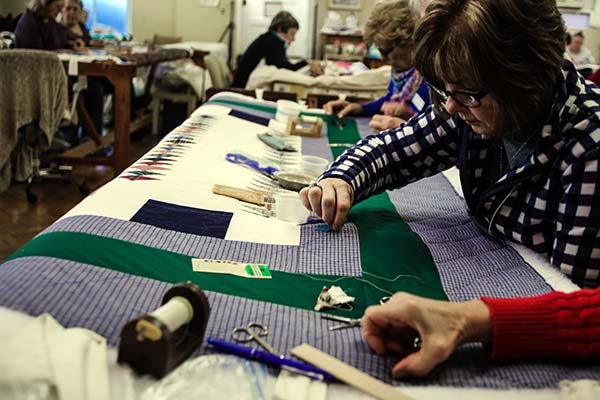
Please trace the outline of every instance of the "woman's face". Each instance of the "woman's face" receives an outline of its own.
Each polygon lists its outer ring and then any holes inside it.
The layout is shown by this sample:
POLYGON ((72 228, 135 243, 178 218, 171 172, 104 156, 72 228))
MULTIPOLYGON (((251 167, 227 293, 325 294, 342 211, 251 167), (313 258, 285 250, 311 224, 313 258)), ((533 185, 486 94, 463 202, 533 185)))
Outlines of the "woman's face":
POLYGON ((56 0, 52 1, 52 0, 46 5, 46 11, 50 19, 56 19, 57 17, 64 7, 64 1, 62 0, 56 0))
MULTIPOLYGON (((467 123, 471 127, 473 131, 479 134, 492 136, 502 134, 498 132, 494 132, 494 122, 498 106, 497 102, 489 95, 487 95, 481 99, 481 105, 478 107, 467 107, 459 103, 450 96, 444 105, 449 114, 457 115, 467 123)), ((449 91, 460 91, 473 93, 477 93, 479 89, 469 88, 456 84, 446 84, 445 89, 449 91)))
POLYGON ((72 26, 78 23, 80 18, 81 8, 78 2, 74 1, 67 1, 65 6, 62 10, 64 19, 68 26, 72 26))
POLYGON ((292 44, 295 40, 295 36, 298 30, 299 29, 294 28, 290 28, 287 32, 279 32, 279 35, 284 39, 285 39, 288 46, 292 44))

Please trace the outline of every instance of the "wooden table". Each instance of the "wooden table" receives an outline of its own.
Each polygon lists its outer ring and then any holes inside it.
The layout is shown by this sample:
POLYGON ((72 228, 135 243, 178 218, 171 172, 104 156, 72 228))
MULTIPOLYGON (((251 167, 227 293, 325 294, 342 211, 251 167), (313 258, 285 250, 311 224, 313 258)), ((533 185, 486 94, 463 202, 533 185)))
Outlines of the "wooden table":
MULTIPOLYGON (((197 65, 204 67, 203 58, 209 53, 202 51, 196 51, 190 56, 187 51, 180 51, 179 55, 171 51, 171 56, 159 57, 153 57, 150 53, 137 56, 135 54, 127 57, 128 61, 117 63, 113 61, 95 62, 78 62, 78 75, 106 78, 114 87, 114 129, 104 136, 96 130, 80 96, 77 106, 82 122, 91 133, 92 139, 66 151, 57 156, 49 156, 48 160, 60 163, 71 164, 105 165, 113 168, 116 176, 129 165, 129 138, 130 134, 151 123, 151 115, 146 113, 132 121, 130 117, 131 107, 131 81, 139 67, 151 67, 145 87, 145 95, 149 95, 151 86, 154 78, 156 66, 160 63, 190 57, 197 65), (109 156, 88 157, 89 154, 113 143, 113 154, 109 156)), ((68 68, 68 62, 65 62, 65 68, 68 68)))

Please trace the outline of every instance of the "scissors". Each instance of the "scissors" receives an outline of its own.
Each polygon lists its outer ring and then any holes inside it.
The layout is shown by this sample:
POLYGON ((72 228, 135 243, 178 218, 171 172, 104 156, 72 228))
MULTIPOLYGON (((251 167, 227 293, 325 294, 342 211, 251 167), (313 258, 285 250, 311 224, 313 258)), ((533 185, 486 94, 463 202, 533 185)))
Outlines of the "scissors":
POLYGON ((260 173, 272 178, 278 169, 271 166, 261 167, 259 162, 239 153, 227 153, 225 157, 227 161, 231 162, 235 164, 240 164, 248 167, 260 173))
MULTIPOLYGON (((354 319, 346 317, 337 316, 325 314, 321 316, 324 319, 332 320, 340 322, 343 322, 343 324, 336 325, 329 327, 329 331, 334 331, 348 328, 359 327, 362 319, 354 319)), ((384 304, 390 300, 391 296, 385 296, 380 299, 379 303, 384 304)))
POLYGON ((255 341, 263 347, 269 353, 277 356, 281 356, 281 353, 278 352, 271 346, 261 337, 268 336, 268 327, 261 323, 255 322, 251 322, 245 327, 237 327, 232 330, 231 336, 234 341, 242 343, 247 343, 253 341, 255 341))
POLYGON ((344 329, 356 327, 360 327, 361 319, 352 319, 352 318, 336 316, 332 315, 324 314, 321 318, 340 322, 344 323, 329 327, 329 331, 334 331, 344 329))

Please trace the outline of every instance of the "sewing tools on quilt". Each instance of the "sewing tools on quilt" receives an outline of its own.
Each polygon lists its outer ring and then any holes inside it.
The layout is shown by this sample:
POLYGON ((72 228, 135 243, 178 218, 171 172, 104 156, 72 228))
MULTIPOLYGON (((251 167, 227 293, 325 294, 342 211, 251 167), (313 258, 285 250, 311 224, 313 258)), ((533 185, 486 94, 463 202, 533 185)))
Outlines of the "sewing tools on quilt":
POLYGON ((243 357, 256 360, 288 371, 303 375, 316 380, 329 382, 334 379, 330 374, 320 369, 304 363, 287 358, 274 349, 264 338, 268 335, 269 331, 267 326, 258 322, 251 322, 245 326, 234 328, 230 334, 234 342, 243 343, 256 342, 267 351, 265 351, 215 338, 208 338, 207 342, 217 349, 224 351, 243 357))
POLYGON ((118 362, 127 364, 139 374, 150 374, 157 378, 161 378, 189 357, 202 343, 210 312, 209 303, 203 291, 198 287, 190 283, 184 283, 172 287, 165 294, 162 300, 162 306, 154 311, 133 319, 126 323, 121 332, 118 357, 118 362))

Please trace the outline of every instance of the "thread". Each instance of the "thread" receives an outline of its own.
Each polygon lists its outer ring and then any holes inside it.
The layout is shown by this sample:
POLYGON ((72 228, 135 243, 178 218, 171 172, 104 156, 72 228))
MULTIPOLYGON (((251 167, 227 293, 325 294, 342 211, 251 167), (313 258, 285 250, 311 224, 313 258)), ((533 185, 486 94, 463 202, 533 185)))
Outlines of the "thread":
POLYGON ((158 320, 166 326, 170 332, 173 332, 185 324, 189 323, 193 319, 194 311, 192 305, 186 298, 179 296, 175 296, 168 301, 168 302, 149 314, 158 320))
MULTIPOLYGON (((354 276, 341 277, 333 280, 321 278, 316 278, 308 274, 301 274, 304 276, 312 280, 330 283, 336 283, 342 280, 349 279, 353 279, 367 284, 378 290, 383 293, 392 296, 395 294, 391 292, 378 286, 372 282, 366 279, 354 276)), ((367 274, 377 279, 380 279, 389 282, 395 282, 401 278, 405 278, 416 279, 422 282, 424 281, 418 276, 402 274, 397 276, 393 278, 388 278, 384 277, 365 271, 364 274, 367 274)))

